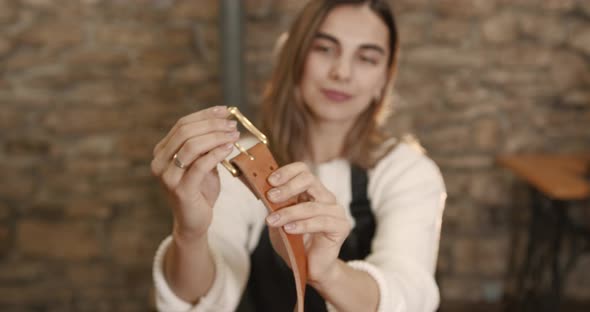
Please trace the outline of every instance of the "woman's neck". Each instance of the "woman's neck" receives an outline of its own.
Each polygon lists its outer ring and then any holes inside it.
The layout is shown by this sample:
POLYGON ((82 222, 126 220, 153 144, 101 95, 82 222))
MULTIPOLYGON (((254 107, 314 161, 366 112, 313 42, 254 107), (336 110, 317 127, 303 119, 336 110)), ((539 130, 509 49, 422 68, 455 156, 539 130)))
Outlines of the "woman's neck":
POLYGON ((312 153, 310 161, 317 164, 329 161, 341 157, 345 139, 351 125, 344 124, 336 122, 312 122, 310 126, 310 138, 312 149, 312 153))

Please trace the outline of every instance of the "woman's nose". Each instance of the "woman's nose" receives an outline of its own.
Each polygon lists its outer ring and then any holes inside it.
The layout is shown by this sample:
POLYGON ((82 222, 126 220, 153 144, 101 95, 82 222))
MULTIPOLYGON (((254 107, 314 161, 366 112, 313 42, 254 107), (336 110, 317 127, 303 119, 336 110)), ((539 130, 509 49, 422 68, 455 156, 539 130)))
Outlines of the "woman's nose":
POLYGON ((331 73, 331 78, 335 80, 346 81, 350 80, 352 72, 352 70, 350 62, 349 62, 343 58, 338 58, 338 59, 334 61, 331 70, 330 75, 331 73))

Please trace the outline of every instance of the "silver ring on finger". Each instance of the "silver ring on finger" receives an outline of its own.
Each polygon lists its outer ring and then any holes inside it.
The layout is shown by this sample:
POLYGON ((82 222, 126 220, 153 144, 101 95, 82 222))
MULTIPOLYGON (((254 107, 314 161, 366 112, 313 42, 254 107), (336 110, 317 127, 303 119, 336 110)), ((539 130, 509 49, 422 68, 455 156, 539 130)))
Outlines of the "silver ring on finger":
POLYGON ((186 167, 186 166, 183 162, 179 160, 178 155, 176 152, 173 156, 173 162, 175 166, 181 169, 185 169, 186 167))

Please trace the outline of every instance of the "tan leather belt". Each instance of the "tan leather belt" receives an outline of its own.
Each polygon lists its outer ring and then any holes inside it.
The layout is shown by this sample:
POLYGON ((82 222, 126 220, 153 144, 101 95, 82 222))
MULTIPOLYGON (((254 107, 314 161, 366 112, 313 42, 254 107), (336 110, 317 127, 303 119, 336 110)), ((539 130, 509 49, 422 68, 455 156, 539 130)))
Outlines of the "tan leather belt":
MULTIPOLYGON (((287 201, 276 204, 267 200, 266 194, 272 187, 267 181, 269 175, 278 168, 276 161, 267 146, 267 141, 265 136, 257 129, 233 106, 227 109, 234 116, 251 132, 261 141, 254 146, 247 150, 243 149, 240 145, 236 143, 236 147, 242 152, 230 160, 230 162, 224 160, 223 164, 230 172, 234 176, 239 178, 253 193, 256 197, 262 201, 270 213, 297 203, 297 199, 293 198, 287 201)), ((304 312, 304 304, 305 290, 307 279, 307 262, 302 235, 295 235, 286 233, 282 228, 279 228, 280 237, 288 256, 293 273, 296 286, 297 296, 297 303, 294 311, 300 312, 304 312)))

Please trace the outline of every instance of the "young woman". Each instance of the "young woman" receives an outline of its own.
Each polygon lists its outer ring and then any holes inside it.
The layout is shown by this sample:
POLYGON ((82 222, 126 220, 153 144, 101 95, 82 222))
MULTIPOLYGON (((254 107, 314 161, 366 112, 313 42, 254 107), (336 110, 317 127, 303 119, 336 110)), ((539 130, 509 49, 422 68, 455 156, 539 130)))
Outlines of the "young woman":
POLYGON ((273 187, 266 195, 271 202, 281 202, 294 196, 307 200, 268 215, 265 208, 240 181, 218 166, 232 151, 232 144, 240 139, 235 122, 227 120, 228 114, 226 107, 212 107, 181 118, 155 148, 152 170, 170 194, 174 219, 173 234, 163 241, 153 263, 158 308, 163 311, 232 311, 249 307, 255 311, 286 311, 294 308, 295 294, 284 254, 277 255, 268 234, 282 227, 287 233, 304 234, 308 264, 308 284, 305 311, 435 311, 438 305, 439 295, 434 276, 443 208, 446 195, 444 184, 437 166, 417 149, 403 142, 383 135, 380 127, 387 107, 397 63, 398 39, 394 19, 386 0, 311 0, 294 23, 281 50, 261 108, 261 129, 269 138, 269 145, 281 167, 267 179, 273 187))

